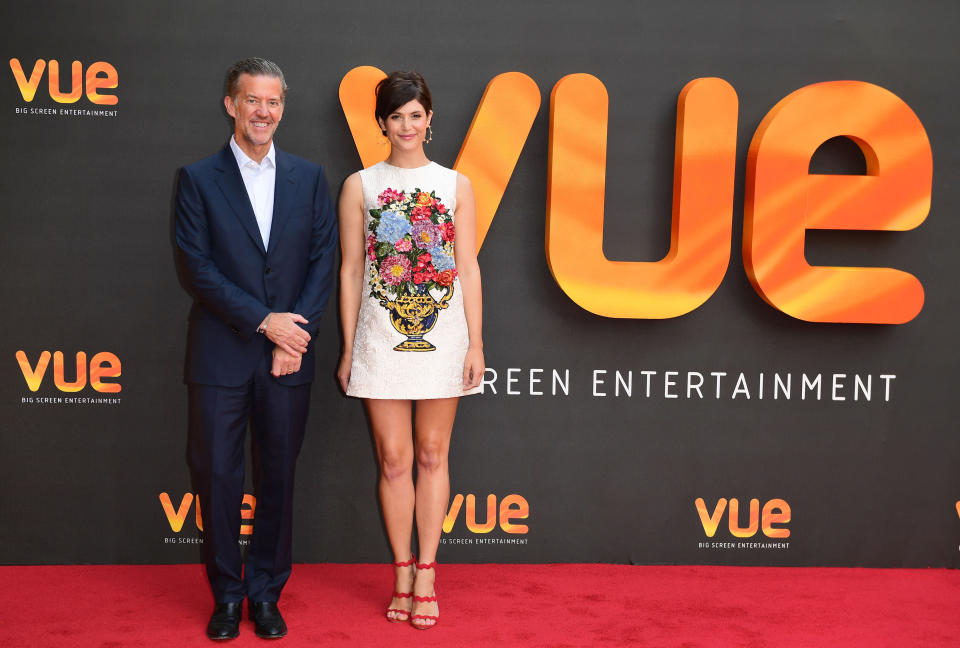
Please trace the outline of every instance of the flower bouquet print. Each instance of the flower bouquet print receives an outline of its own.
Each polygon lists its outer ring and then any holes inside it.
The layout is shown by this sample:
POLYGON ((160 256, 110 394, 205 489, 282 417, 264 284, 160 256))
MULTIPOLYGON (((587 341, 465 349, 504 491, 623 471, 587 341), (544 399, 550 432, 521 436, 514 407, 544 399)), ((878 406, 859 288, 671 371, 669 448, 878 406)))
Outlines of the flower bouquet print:
POLYGON ((371 209, 367 247, 369 270, 370 297, 377 299, 382 307, 386 309, 392 326, 408 338, 395 347, 395 351, 433 352, 437 348, 422 337, 435 327, 441 310, 446 309, 453 292, 457 274, 454 257, 455 230, 453 216, 432 191, 428 192, 416 188, 410 194, 388 188, 377 197, 378 208, 371 209))

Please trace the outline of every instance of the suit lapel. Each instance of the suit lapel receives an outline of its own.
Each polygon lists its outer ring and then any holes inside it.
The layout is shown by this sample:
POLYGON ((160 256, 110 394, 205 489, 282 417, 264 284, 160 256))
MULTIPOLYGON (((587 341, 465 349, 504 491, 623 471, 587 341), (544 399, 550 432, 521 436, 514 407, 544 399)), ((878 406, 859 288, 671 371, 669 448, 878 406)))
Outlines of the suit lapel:
POLYGON ((290 203, 295 195, 298 179, 296 168, 291 162, 290 157, 284 152, 277 150, 276 155, 277 168, 276 172, 273 213, 268 253, 275 250, 284 228, 289 218, 290 203))
POLYGON ((217 178, 217 183, 237 217, 260 251, 266 254, 261 235, 248 194, 232 151, 228 145, 221 153, 217 168, 220 172, 217 178))

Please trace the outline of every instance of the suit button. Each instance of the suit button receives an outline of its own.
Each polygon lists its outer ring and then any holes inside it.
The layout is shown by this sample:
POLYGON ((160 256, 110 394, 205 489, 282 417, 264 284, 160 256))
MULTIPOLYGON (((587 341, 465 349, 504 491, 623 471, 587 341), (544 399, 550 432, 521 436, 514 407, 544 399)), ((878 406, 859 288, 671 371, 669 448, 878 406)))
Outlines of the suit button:
POLYGON ((265 274, 270 274, 271 272, 271 268, 269 267, 268 266, 265 270, 265 274))
POLYGON ((239 329, 235 326, 231 326, 231 329, 234 334, 239 334, 239 329))

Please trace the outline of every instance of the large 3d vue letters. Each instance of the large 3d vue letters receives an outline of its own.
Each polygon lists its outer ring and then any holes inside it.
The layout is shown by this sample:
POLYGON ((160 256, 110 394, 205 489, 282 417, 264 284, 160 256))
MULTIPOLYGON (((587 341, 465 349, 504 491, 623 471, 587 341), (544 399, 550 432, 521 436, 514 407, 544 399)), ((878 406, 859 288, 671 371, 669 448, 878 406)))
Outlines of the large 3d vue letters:
MULTIPOLYGON (((910 321, 921 311, 924 295, 921 283, 910 274, 896 269, 812 266, 805 261, 804 242, 806 229, 908 230, 920 225, 929 211, 932 180, 932 154, 921 121, 903 101, 885 89, 862 81, 815 83, 786 96, 767 114, 754 135, 748 156, 743 249, 744 264, 752 285, 768 304, 794 317, 813 322, 896 324, 910 321), (824 141, 844 135, 858 144, 868 162, 866 176, 809 174, 810 157, 824 141)), ((678 97, 671 244, 667 256, 656 262, 609 261, 603 253, 603 235, 608 99, 604 84, 590 74, 573 74, 560 79, 551 94, 546 239, 547 262, 557 283, 574 302, 597 315, 625 318, 667 318, 683 315, 702 305, 720 285, 729 263, 736 152, 738 102, 735 90, 721 78, 702 78, 689 82, 678 97)), ((486 89, 454 167, 472 178, 477 197, 478 250, 484 239, 539 108, 540 92, 528 75, 512 72, 496 76, 486 89)), ((370 166, 390 154, 372 116, 375 101, 373 89, 385 73, 374 67, 359 67, 348 72, 340 86, 341 102, 364 166, 370 166)))
POLYGON ((667 256, 659 262, 612 262, 603 255, 603 233, 608 97, 603 83, 589 74, 575 74, 564 77, 555 85, 551 98, 546 247, 548 262, 555 280, 571 299, 587 310, 602 316, 626 318, 670 318, 690 312, 706 301, 721 283, 729 261, 735 164, 738 103, 735 90, 720 78, 693 79, 681 92, 678 103, 671 244, 667 256))
MULTIPOLYGON (((487 85, 453 168, 470 178, 475 192, 477 227, 477 249, 481 247, 539 109, 541 97, 538 86, 529 76, 518 72, 508 72, 497 76, 487 85)), ((383 138, 374 117, 375 99, 374 88, 386 74, 373 66, 362 66, 351 70, 342 80, 339 91, 341 104, 364 167, 368 167, 387 158, 390 150, 383 138)))
POLYGON ((830 267, 808 265, 803 252, 806 229, 886 230, 903 231, 917 227, 929 212, 932 178, 932 157, 928 138, 918 118, 902 100, 881 87, 858 81, 839 81, 809 85, 785 97, 764 117, 751 143, 748 160, 743 251, 746 270, 756 291, 772 306, 796 318, 816 322, 900 324, 911 320, 920 312, 925 297, 921 283, 909 273, 889 268, 830 267), (808 174, 810 158, 823 141, 844 135, 858 144, 867 162, 866 176, 808 174))

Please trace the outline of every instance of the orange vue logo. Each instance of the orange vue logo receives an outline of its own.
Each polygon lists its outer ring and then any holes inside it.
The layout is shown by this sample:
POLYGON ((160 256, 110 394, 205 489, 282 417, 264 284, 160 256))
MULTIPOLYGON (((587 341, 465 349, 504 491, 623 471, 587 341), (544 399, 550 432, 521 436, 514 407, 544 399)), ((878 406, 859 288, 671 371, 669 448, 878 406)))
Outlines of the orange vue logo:
POLYGON ((457 493, 452 501, 451 505, 442 525, 443 532, 448 534, 452 531, 465 504, 465 511, 464 518, 467 529, 474 534, 483 534, 491 532, 498 526, 503 532, 511 534, 526 534, 529 530, 527 524, 516 524, 513 520, 526 520, 529 516, 529 504, 525 498, 517 494, 511 494, 504 497, 498 502, 497 496, 493 494, 488 495, 486 501, 486 514, 483 522, 477 522, 477 497, 473 494, 464 495, 457 493))
POLYGON ((87 386, 89 375, 89 383, 95 391, 103 393, 119 393, 122 389, 121 383, 107 381, 121 376, 121 361, 115 354, 108 352, 97 352, 87 363, 87 355, 83 350, 76 353, 74 366, 69 368, 63 351, 52 352, 44 350, 33 365, 24 350, 18 350, 15 355, 28 388, 33 392, 38 391, 44 381, 51 359, 53 360, 53 383, 59 391, 69 393, 79 392, 87 386), (68 367, 74 379, 69 381, 66 376, 68 367))
MULTIPOLYGON (((174 508, 172 500, 167 492, 161 492, 158 497, 171 529, 175 533, 180 533, 189 515, 192 503, 196 502, 194 519, 196 527, 199 531, 203 531, 203 525, 201 509, 199 499, 192 493, 185 493, 181 499, 177 508, 174 508)), ((241 523, 240 535, 251 535, 253 531, 253 522, 256 505, 256 498, 251 494, 244 494, 241 506, 241 519, 245 522, 241 523)))
POLYGON ((116 105, 119 99, 116 95, 103 92, 118 87, 118 74, 115 66, 103 61, 96 61, 85 68, 80 61, 74 60, 71 65, 69 74, 70 84, 68 89, 62 88, 61 73, 61 66, 58 60, 54 59, 47 61, 39 58, 34 64, 28 78, 19 58, 11 58, 9 64, 24 101, 32 102, 41 86, 45 71, 47 80, 47 90, 49 97, 58 103, 69 104, 76 103, 84 94, 91 103, 99 105, 116 105))
POLYGON ((790 538, 790 531, 786 526, 791 520, 791 510, 789 505, 784 499, 771 499, 764 504, 761 513, 760 501, 755 498, 750 500, 746 525, 741 526, 740 502, 735 498, 720 498, 710 513, 703 498, 696 498, 695 504, 706 536, 712 538, 716 533, 726 512, 730 534, 737 538, 749 538, 755 536, 760 529, 767 538, 790 538))
MULTIPOLYGON (((809 85, 791 92, 770 109, 751 139, 745 174, 742 257, 749 280, 760 297, 771 306, 795 318, 811 322, 899 324, 912 320, 921 310, 925 295, 920 281, 910 273, 892 268, 810 265, 803 249, 808 230, 867 230, 908 231, 922 224, 929 212, 932 186, 932 150, 922 123, 906 102, 882 87, 859 81, 833 81, 809 85), (825 140, 844 135, 860 148, 866 163, 866 175, 810 174, 810 159, 825 140)), ((558 80, 550 95, 545 248, 549 268, 557 284, 576 304, 597 315, 618 318, 673 318, 696 310, 716 292, 726 273, 732 249, 739 101, 735 88, 721 78, 701 78, 690 81, 678 96, 670 249, 660 261, 615 261, 603 253, 609 101, 604 83, 590 74, 570 74, 558 80)), ((472 180, 476 198, 477 248, 481 247, 541 105, 541 92, 535 81, 519 71, 497 75, 487 86, 453 167, 472 180)), ((347 72, 340 85, 341 104, 364 167, 380 161, 390 153, 373 118, 376 83, 386 75, 376 67, 362 65, 347 72)))

